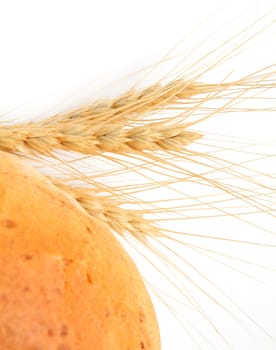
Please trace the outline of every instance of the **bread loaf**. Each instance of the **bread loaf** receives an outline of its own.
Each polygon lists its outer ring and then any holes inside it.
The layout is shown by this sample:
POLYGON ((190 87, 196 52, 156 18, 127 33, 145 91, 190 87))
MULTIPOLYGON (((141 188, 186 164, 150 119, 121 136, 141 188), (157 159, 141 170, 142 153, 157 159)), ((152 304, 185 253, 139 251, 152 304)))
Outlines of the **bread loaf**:
POLYGON ((15 156, 0 151, 0 350, 160 350, 159 331, 154 309, 141 277, 135 265, 116 239, 101 223, 94 220, 72 199, 56 187, 35 170, 22 162, 15 156))

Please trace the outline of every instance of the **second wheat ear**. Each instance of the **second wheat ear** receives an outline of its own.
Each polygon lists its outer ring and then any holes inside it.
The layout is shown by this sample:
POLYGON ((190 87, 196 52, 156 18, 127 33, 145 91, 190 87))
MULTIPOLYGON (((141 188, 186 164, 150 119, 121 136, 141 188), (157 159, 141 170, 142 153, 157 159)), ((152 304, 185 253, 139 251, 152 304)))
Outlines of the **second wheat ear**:
MULTIPOLYGON (((235 218, 255 228, 262 228, 261 224, 252 222, 245 216, 258 212, 275 219, 275 176, 250 167, 250 161, 246 160, 238 164, 224 157, 224 152, 231 150, 237 154, 247 154, 250 143, 243 140, 234 141, 214 135, 209 135, 197 129, 202 122, 217 115, 238 112, 275 111, 274 98, 267 98, 266 91, 276 91, 276 65, 274 64, 235 80, 225 79, 218 83, 204 83, 204 73, 213 69, 214 65, 195 75, 195 79, 187 78, 185 72, 176 78, 166 76, 163 80, 144 89, 133 89, 116 98, 101 100, 66 113, 57 114, 43 121, 14 125, 0 126, 0 149, 33 160, 37 169, 47 164, 55 175, 48 176, 49 181, 80 204, 90 218, 95 218, 137 249, 143 258, 160 273, 161 268, 154 265, 146 252, 153 253, 171 270, 179 283, 166 276, 166 281, 188 300, 216 333, 223 337, 207 315, 203 307, 197 303, 189 289, 198 289, 213 303, 232 315, 232 308, 227 308, 204 289, 206 283, 227 299, 227 295, 186 258, 185 254, 172 249, 171 243, 177 243, 185 252, 192 251, 207 258, 214 252, 216 260, 220 255, 231 259, 231 261, 255 265, 249 259, 234 256, 203 245, 204 241, 236 243, 241 245, 274 248, 273 244, 245 238, 235 232, 230 236, 223 232, 219 235, 202 232, 192 233, 185 229, 185 221, 211 217, 235 218), (88 160, 101 158, 111 167, 97 172, 90 163, 89 171, 81 170, 80 163, 87 167, 88 160), (114 184, 106 179, 133 173, 139 178, 136 182, 114 184), (173 256, 202 277, 202 283, 193 280, 189 273, 180 269, 174 260, 169 257, 173 256), (193 185, 207 190, 202 194, 190 195, 193 185), (263 105, 255 107, 254 101, 263 101, 263 105), (189 238, 199 238, 201 243, 196 243, 189 238), (168 195, 158 194, 164 189, 168 191, 168 195)), ((269 337, 273 337, 245 312, 240 309, 247 321, 252 323, 269 337)), ((270 157, 266 154, 255 152, 254 159, 270 157)), ((147 344, 140 340, 139 346, 142 350, 147 344)), ((264 229, 267 234, 274 234, 273 229, 264 229)), ((233 308, 238 306, 231 301, 233 308)))

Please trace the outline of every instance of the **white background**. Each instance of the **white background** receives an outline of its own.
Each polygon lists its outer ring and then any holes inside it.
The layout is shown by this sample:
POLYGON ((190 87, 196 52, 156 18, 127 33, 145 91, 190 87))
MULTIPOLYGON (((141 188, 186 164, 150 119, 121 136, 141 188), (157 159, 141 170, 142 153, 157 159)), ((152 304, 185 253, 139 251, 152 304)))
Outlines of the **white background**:
MULTIPOLYGON (((215 40, 222 41, 226 32, 230 36, 241 26, 252 23, 265 13, 272 11, 266 22, 275 19, 275 1, 242 1, 164 0, 128 1, 124 0, 82 1, 57 0, 53 1, 10 1, 0 1, 0 111, 4 118, 20 120, 50 115, 54 111, 60 110, 94 98, 116 95, 132 84, 136 80, 130 74, 161 59, 173 47, 178 43, 175 53, 182 53, 194 47, 201 42, 203 37, 215 31, 219 33, 215 40), (218 30, 223 24, 243 13, 247 9, 246 15, 226 29, 218 30), (207 20, 197 30, 193 31, 203 20, 207 20), (218 8, 222 8, 219 12, 210 17, 218 8), (192 34, 180 42, 191 30, 192 34)), ((239 315, 237 310, 233 310, 234 318, 230 321, 206 303, 206 308, 223 335, 229 340, 226 344, 218 334, 212 333, 210 346, 205 339, 198 339, 193 343, 185 331, 187 320, 196 321, 194 311, 183 298, 184 305, 174 303, 172 299, 168 299, 168 303, 178 311, 183 323, 179 323, 160 301, 154 297, 161 328, 163 350, 198 349, 232 349, 271 350, 276 348, 276 344, 239 315)), ((244 277, 225 269, 212 272, 214 280, 223 280, 228 295, 239 302, 251 315, 267 328, 272 335, 276 336, 276 281, 275 274, 262 271, 252 269, 258 278, 263 276, 269 287, 245 281, 244 277)), ((216 132, 233 134, 237 136, 269 141, 275 139, 275 113, 268 116, 258 115, 236 118, 231 122, 226 122, 216 125, 211 122, 205 128, 216 128, 216 132)), ((252 50, 229 62, 228 69, 235 69, 238 73, 247 72, 275 62, 276 56, 275 49, 276 35, 275 26, 267 30, 265 38, 256 42, 252 50)), ((258 262, 264 261, 269 265, 275 267, 274 252, 260 249, 250 253, 256 256, 258 262), (270 254, 270 259, 265 257, 270 254)), ((215 230, 232 223, 218 220, 208 224, 215 230)), ((208 41, 198 48, 198 57, 210 50, 208 41)), ((275 163, 268 162, 261 170, 276 173, 275 163)), ((204 325, 199 322, 198 327, 209 339, 208 328, 204 329, 204 325)), ((275 219, 268 221, 267 225, 275 231, 275 219)), ((242 226, 233 226, 233 230, 246 230, 242 226)), ((233 249, 240 249, 242 255, 244 247, 239 245, 233 249)), ((203 267, 208 271, 213 268, 211 264, 203 267)), ((216 44, 210 38, 210 45, 216 44)), ((266 223, 259 221, 260 226, 266 223)))

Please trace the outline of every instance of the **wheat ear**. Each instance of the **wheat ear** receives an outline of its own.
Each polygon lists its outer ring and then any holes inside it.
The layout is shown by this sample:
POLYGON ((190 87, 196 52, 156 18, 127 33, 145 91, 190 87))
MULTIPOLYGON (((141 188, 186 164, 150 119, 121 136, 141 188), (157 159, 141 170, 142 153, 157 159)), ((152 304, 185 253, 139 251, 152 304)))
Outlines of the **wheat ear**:
POLYGON ((123 237, 129 235, 145 243, 146 243, 148 237, 161 237, 161 229, 150 219, 146 219, 143 215, 144 210, 126 209, 122 207, 125 203, 119 200, 114 199, 112 196, 99 194, 99 190, 95 189, 67 185, 59 179, 52 178, 48 178, 59 188, 67 193, 77 201, 86 211, 89 215, 99 220, 106 225, 114 232, 123 237))
MULTIPOLYGON (((183 99, 187 99, 201 91, 197 85, 193 86, 186 82, 177 81, 166 85, 155 85, 141 91, 132 90, 121 96, 113 100, 98 101, 90 106, 80 108, 72 112, 62 115, 56 115, 45 121, 39 122, 33 122, 21 125, 11 126, 5 126, 0 128, 0 149, 11 152, 21 151, 27 148, 34 150, 41 154, 49 154, 56 149, 71 150, 94 155, 102 151, 114 151, 135 149, 134 143, 138 147, 136 140, 145 138, 145 131, 143 127, 133 130, 122 130, 122 128, 134 119, 149 112, 158 111, 183 99)), ((146 142, 149 148, 156 148, 157 143, 168 137, 167 125, 164 123, 159 125, 155 125, 148 126, 151 130, 155 128, 157 132, 152 137, 152 142, 146 142)), ((183 131, 173 132, 174 136, 182 135, 183 131)), ((183 138, 186 139, 186 133, 183 138)), ((150 134, 146 132, 147 136, 150 134)))
POLYGON ((231 111, 233 106, 248 98, 245 94, 250 90, 264 90, 275 86, 275 82, 271 80, 274 71, 268 73, 260 72, 234 82, 215 84, 207 84, 177 80, 164 85, 156 85, 141 91, 132 91, 112 101, 98 102, 89 107, 82 108, 67 114, 54 116, 44 121, 12 126, 0 126, 0 150, 12 152, 23 152, 29 149, 43 155, 49 155, 56 149, 79 152, 84 154, 95 155, 105 152, 111 152, 119 154, 148 151, 179 151, 192 142, 200 138, 201 134, 186 129, 192 124, 184 121, 192 114, 200 113, 200 107, 204 108, 204 103, 213 100, 225 100, 223 107, 211 109, 207 116, 220 112, 226 112, 231 111), (144 119, 145 114, 158 112, 171 109, 175 112, 175 117, 165 117, 153 122, 144 119))

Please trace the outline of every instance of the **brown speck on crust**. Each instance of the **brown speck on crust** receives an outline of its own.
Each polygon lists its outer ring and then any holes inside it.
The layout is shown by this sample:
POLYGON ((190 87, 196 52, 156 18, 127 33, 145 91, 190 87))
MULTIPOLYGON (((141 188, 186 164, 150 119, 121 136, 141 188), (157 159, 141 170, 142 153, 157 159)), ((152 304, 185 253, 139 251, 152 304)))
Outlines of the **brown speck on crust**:
POLYGON ((61 337, 66 337, 68 333, 67 324, 66 326, 65 324, 61 326, 61 330, 60 333, 61 337))
POLYGON ((139 319, 140 323, 143 323, 145 319, 145 317, 143 313, 141 312, 139 312, 139 319))
POLYGON ((60 199, 61 206, 64 207, 66 205, 65 201, 61 200, 60 199))
POLYGON ((49 337, 53 337, 54 336, 54 332, 53 329, 48 329, 48 332, 47 333, 49 337))
POLYGON ((5 219, 1 220, 2 227, 3 226, 10 229, 10 228, 14 228, 16 227, 16 223, 14 221, 10 219, 5 219))
POLYGON ((86 274, 87 282, 90 284, 92 284, 92 279, 89 273, 86 274))
POLYGON ((107 310, 105 314, 106 318, 109 318, 110 314, 111 313, 107 310))
POLYGON ((27 286, 24 287, 24 292, 29 292, 30 290, 31 289, 27 286))
POLYGON ((89 226, 86 226, 86 230, 90 233, 92 233, 92 232, 89 226))
POLYGON ((63 291, 59 288, 56 288, 55 291, 57 294, 58 295, 63 295, 63 291))
POLYGON ((24 258, 26 260, 32 260, 33 258, 33 256, 31 255, 25 255, 24 258))
POLYGON ((143 341, 141 341, 140 344, 141 349, 145 349, 145 346, 143 341))
POLYGON ((64 261, 66 266, 67 266, 73 263, 74 260, 72 259, 66 259, 65 257, 64 261))
POLYGON ((4 294, 0 294, 0 301, 7 301, 8 299, 6 295, 4 294))

